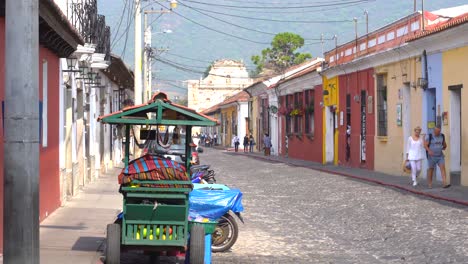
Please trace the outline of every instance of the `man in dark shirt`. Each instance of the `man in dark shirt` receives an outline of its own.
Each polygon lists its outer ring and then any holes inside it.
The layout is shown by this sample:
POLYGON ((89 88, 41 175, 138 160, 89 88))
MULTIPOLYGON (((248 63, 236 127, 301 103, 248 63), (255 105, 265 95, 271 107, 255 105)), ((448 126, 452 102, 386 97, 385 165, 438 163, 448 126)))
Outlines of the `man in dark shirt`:
POLYGON ((447 188, 451 185, 446 183, 446 177, 445 160, 443 151, 445 150, 447 146, 445 140, 445 136, 441 132, 441 126, 436 126, 433 133, 428 136, 425 140, 425 148, 428 154, 428 187, 432 189, 432 178, 434 170, 438 165, 442 176, 443 188, 447 188))

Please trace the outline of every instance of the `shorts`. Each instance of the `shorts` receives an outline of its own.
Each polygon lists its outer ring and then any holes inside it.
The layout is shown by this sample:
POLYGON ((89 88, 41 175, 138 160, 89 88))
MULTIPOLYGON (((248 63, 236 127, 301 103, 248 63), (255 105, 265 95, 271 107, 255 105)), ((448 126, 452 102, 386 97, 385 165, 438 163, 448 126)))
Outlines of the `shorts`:
POLYGON ((436 165, 445 165, 445 160, 444 156, 429 156, 428 161, 428 167, 432 169, 436 168, 436 165))

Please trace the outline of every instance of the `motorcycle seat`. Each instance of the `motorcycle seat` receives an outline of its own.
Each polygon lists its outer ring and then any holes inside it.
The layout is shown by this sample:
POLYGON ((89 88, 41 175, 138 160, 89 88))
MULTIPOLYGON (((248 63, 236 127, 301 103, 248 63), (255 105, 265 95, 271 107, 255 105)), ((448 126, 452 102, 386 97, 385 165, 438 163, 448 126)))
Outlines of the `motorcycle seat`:
POLYGON ((191 171, 200 170, 208 170, 210 167, 210 165, 193 165, 190 167, 191 171))

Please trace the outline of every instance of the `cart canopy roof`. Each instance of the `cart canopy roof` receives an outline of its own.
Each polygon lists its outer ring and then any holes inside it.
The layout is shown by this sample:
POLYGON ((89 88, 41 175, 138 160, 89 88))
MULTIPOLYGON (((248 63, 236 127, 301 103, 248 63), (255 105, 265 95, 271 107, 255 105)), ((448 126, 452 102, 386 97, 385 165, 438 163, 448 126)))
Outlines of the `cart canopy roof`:
POLYGON ((99 117, 98 121, 109 124, 143 125, 175 125, 204 126, 214 126, 218 125, 218 121, 207 116, 199 113, 192 109, 184 106, 173 103, 168 99, 166 94, 160 92, 154 94, 150 101, 144 104, 127 107, 122 110, 99 117))

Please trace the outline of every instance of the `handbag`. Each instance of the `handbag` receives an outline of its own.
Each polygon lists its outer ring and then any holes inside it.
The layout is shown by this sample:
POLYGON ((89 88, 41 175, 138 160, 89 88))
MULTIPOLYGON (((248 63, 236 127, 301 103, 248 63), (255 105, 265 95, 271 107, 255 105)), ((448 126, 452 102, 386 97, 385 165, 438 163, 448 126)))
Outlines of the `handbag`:
POLYGON ((411 163, 408 161, 404 160, 402 166, 403 172, 406 173, 411 173, 411 163))

